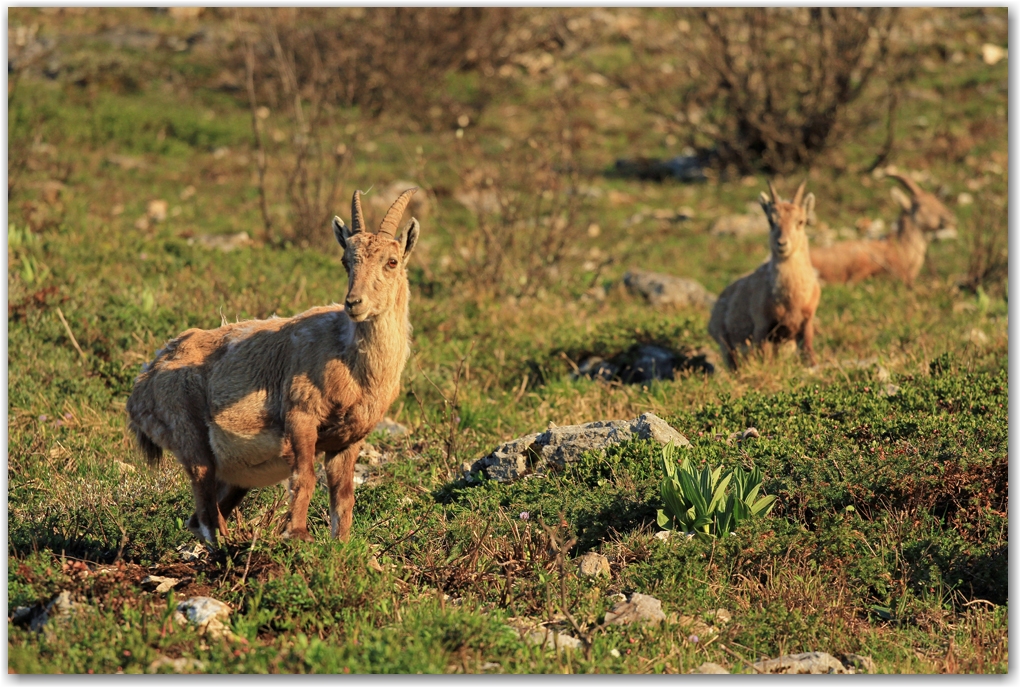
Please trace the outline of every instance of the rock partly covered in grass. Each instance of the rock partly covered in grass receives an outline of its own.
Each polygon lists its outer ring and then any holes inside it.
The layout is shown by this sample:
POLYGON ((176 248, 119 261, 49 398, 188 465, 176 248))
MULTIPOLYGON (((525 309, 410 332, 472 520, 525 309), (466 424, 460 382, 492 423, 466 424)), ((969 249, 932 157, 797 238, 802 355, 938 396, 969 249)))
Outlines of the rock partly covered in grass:
POLYGON ((46 624, 52 619, 70 617, 76 610, 78 604, 72 600, 70 591, 63 590, 44 607, 39 606, 29 607, 22 606, 15 609, 12 614, 11 621, 18 626, 25 626, 31 631, 36 632, 41 631, 46 624))
POLYGON ((589 552, 576 559, 579 574, 583 577, 595 577, 602 575, 609 577, 611 573, 608 557, 594 552, 589 552))
POLYGON ((214 638, 223 637, 232 640, 238 639, 225 623, 229 618, 231 611, 230 607, 225 603, 210 597, 193 597, 177 604, 175 616, 180 624, 188 623, 197 627, 200 633, 209 635, 214 638))
POLYGON ((752 665, 759 673, 778 674, 842 674, 847 672, 842 663, 830 654, 823 652, 805 652, 756 662, 752 665))
POLYGON ((527 636, 529 643, 536 645, 542 645, 547 649, 574 649, 579 648, 582 644, 581 640, 568 634, 549 629, 531 631, 527 636))
POLYGON ((626 601, 621 601, 606 613, 604 622, 608 625, 623 625, 639 623, 646 624, 659 624, 666 620, 666 616, 661 607, 661 601, 654 597, 634 592, 626 601))
POLYGON ((716 300, 716 296, 707 291, 700 283, 692 279, 636 269, 632 269, 624 275, 623 282, 631 292, 645 297, 651 305, 656 307, 670 305, 684 307, 689 306, 711 308, 716 300))
POLYGON ((632 420, 612 421, 598 421, 585 424, 550 428, 544 432, 527 435, 501 445, 489 454, 476 461, 471 467, 471 475, 483 471, 489 479, 500 481, 511 481, 546 468, 561 469, 568 463, 576 461, 586 452, 605 449, 609 446, 637 439, 651 439, 663 445, 671 441, 680 446, 690 446, 688 440, 655 414, 646 413, 632 420))

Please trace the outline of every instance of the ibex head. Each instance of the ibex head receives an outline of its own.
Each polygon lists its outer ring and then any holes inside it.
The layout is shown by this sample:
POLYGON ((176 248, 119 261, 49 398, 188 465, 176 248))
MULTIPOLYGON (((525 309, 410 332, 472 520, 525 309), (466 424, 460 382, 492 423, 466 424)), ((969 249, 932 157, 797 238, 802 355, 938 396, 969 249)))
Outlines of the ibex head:
POLYGON ((907 176, 898 174, 887 175, 902 184, 910 193, 909 197, 894 186, 891 190, 892 197, 903 209, 906 213, 910 214, 916 225, 924 232, 933 232, 943 229, 955 227, 957 221, 954 213, 941 203, 936 196, 921 189, 919 185, 907 176))
POLYGON ((332 225, 335 236, 344 251, 343 264, 348 276, 348 289, 345 301, 345 310, 353 321, 362 322, 388 311, 394 304, 401 289, 406 287, 406 265, 418 238, 420 227, 418 220, 413 217, 404 228, 400 240, 396 238, 397 224, 412 196, 419 189, 413 188, 403 192, 388 210, 377 232, 372 233, 365 230, 365 221, 361 203, 361 191, 355 191, 352 202, 352 224, 348 228, 339 217, 334 217, 332 225))
POLYGON ((759 201, 770 223, 770 246, 774 255, 781 259, 786 258, 802 248, 806 250, 808 241, 805 226, 814 207, 815 199, 813 194, 809 193, 804 197, 806 181, 802 182, 798 188, 792 202, 783 201, 779 196, 772 182, 768 181, 770 195, 761 192, 759 201))

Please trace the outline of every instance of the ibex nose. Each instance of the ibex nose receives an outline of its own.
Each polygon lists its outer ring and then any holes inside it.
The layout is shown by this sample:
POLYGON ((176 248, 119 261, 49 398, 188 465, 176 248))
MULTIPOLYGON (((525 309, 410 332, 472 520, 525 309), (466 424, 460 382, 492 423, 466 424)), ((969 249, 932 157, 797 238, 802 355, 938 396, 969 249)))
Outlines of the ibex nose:
POLYGON ((346 308, 350 309, 362 303, 362 298, 357 298, 355 299, 346 299, 345 304, 346 308))

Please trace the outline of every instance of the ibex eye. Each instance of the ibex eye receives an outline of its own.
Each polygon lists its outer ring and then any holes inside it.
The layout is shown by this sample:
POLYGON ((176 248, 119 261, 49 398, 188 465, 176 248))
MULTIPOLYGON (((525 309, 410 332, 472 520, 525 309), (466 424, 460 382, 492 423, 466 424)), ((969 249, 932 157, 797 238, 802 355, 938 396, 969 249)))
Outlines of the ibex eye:
POLYGON ((388 266, 392 268, 396 267, 398 265, 398 261, 394 258, 390 258, 388 262, 388 266))

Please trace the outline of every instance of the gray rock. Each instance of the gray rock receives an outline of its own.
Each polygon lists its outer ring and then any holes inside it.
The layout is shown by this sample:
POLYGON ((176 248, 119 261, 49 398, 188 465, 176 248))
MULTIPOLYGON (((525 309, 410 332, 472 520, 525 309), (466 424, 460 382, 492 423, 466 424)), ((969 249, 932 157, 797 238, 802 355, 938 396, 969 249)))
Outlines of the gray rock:
POLYGON ((215 638, 224 637, 231 639, 237 639, 225 623, 228 619, 232 609, 226 604, 210 597, 193 597, 178 604, 175 613, 175 617, 179 623, 195 625, 201 634, 207 634, 215 638))
POLYGON ((589 552, 576 559, 578 566, 579 574, 584 577, 595 577, 601 575, 608 577, 611 575, 611 571, 608 558, 604 555, 593 552, 589 552))
POLYGON ((847 672, 842 663, 828 653, 822 652, 806 652, 792 655, 788 655, 773 659, 767 659, 752 664, 758 672, 772 674, 842 674, 847 672))
POLYGON ((767 234, 770 226, 763 212, 759 211, 745 214, 735 214, 718 217, 711 225, 709 231, 712 236, 727 236, 740 237, 767 234))
POLYGON ((568 463, 576 461, 587 451, 600 450, 612 445, 626 442, 635 439, 652 439, 663 445, 671 441, 680 446, 691 446, 686 438, 653 413, 646 413, 631 421, 598 421, 585 424, 550 428, 545 432, 527 435, 502 445, 489 454, 476 461, 471 468, 472 474, 483 470, 488 478, 498 481, 510 481, 524 476, 529 472, 548 468, 561 469, 568 463))
POLYGON ((383 433, 392 436, 402 436, 408 434, 409 431, 407 427, 387 417, 376 424, 373 431, 383 433))
POLYGON ((605 624, 624 625, 637 623, 652 624, 660 624, 667 618, 661 607, 661 601, 651 596, 633 592, 628 600, 617 603, 605 616, 605 624))
POLYGON ((591 356, 582 360, 576 372, 571 375, 574 380, 583 377, 608 381, 616 379, 628 384, 643 384, 656 379, 673 380, 677 371, 688 370, 695 370, 708 374, 714 373, 714 366, 706 360, 704 353, 698 353, 688 356, 658 346, 646 344, 637 344, 607 360, 597 356, 591 356))
POLYGON ((866 672, 870 674, 876 674, 877 670, 873 659, 869 656, 854 654, 847 654, 844 658, 845 665, 852 666, 858 672, 866 672))
POLYGON ((182 562, 192 562, 197 561, 208 556, 208 549, 203 542, 193 542, 195 543, 185 544, 178 547, 176 551, 180 554, 182 562))
POLYGON ((727 669, 715 662, 705 662, 696 669, 692 671, 692 674, 731 674, 727 669))
POLYGON ((558 646, 561 649, 575 649, 582 646, 582 641, 568 634, 551 630, 537 630, 531 632, 527 635, 527 639, 531 644, 542 645, 547 649, 553 649, 558 646))
POLYGON ((700 283, 692 279, 633 269, 624 274, 623 282, 631 292, 644 296, 650 304, 656 307, 671 305, 683 307, 689 306, 711 308, 717 300, 716 296, 707 291, 700 283))
POLYGON ((18 607, 13 611, 11 619, 14 624, 20 626, 27 626, 30 631, 35 632, 41 631, 51 619, 64 618, 69 616, 75 611, 78 604, 73 601, 69 591, 63 590, 44 607, 38 605, 30 607, 18 607))

